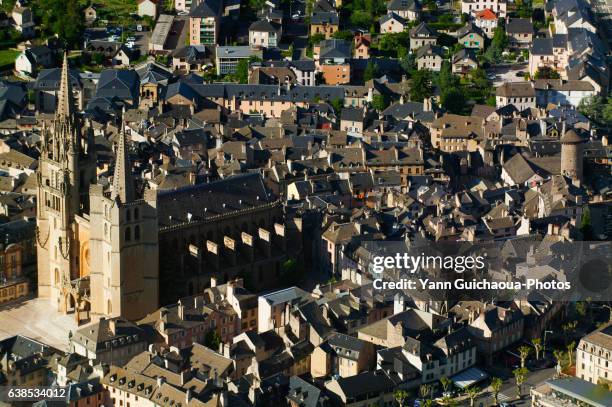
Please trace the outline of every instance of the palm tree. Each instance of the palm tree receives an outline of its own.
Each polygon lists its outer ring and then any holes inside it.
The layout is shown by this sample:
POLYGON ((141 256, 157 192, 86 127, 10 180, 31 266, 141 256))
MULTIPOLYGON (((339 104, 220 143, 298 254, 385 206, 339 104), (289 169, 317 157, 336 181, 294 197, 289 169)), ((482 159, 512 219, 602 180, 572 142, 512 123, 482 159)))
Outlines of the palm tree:
POLYGON ((404 390, 396 390, 394 393, 394 397, 400 407, 403 407, 405 399, 408 397, 408 392, 407 392, 404 390))
POLYGON ((514 370, 513 373, 515 377, 516 381, 517 391, 517 396, 520 400, 521 396, 521 388, 523 383, 525 382, 528 371, 526 368, 522 367, 514 370))
POLYGON ((430 397, 429 396, 431 392, 431 388, 430 386, 426 384, 422 384, 419 388, 419 396, 424 399, 428 397, 430 397))
POLYGON ((470 407, 474 407, 475 403, 475 400, 481 391, 479 387, 471 386, 466 389, 466 391, 467 395, 470 400, 470 407))
POLYGON ((540 358, 540 353, 542 346, 542 342, 540 338, 533 338, 531 342, 535 350, 536 354, 536 360, 537 362, 540 358))
POLYGON ((491 382, 491 387, 493 391, 494 399, 494 404, 496 405, 499 403, 498 398, 499 393, 503 384, 502 378, 494 377, 491 382))
POLYGON ((567 348, 569 363, 570 368, 573 364, 573 353, 576 346, 576 345, 575 341, 572 341, 571 343, 567 345, 567 348))
POLYGON ((524 368, 525 368, 525 362, 527 358, 531 352, 531 348, 527 346, 522 346, 518 348, 518 350, 520 355, 521 363, 521 367, 524 368))
POLYGON ((444 393, 448 392, 449 389, 452 382, 448 377, 444 376, 443 375, 440 379, 440 382, 443 388, 444 393))

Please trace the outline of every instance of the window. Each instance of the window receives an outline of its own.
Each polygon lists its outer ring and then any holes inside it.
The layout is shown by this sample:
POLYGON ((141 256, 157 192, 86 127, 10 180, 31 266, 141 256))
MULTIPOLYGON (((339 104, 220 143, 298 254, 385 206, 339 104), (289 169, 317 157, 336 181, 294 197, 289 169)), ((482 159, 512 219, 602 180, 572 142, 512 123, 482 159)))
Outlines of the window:
POLYGON ((139 240, 140 238, 140 227, 138 224, 136 227, 135 225, 134 236, 135 240, 139 240))
POLYGON ((125 241, 130 241, 131 239, 131 231, 129 227, 128 227, 125 229, 124 236, 125 241))

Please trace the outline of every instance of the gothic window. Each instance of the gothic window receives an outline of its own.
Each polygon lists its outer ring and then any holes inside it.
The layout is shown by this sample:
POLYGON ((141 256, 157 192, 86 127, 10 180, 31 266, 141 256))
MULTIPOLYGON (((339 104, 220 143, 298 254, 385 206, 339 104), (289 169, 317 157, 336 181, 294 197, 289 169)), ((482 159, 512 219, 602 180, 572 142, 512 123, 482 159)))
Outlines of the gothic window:
POLYGON ((126 211, 126 221, 129 221, 127 222, 131 221, 131 213, 129 209, 127 210, 126 211))
POLYGON ((129 227, 128 227, 125 229, 124 236, 125 241, 130 241, 131 239, 131 231, 129 227))
POLYGON ((139 219, 139 210, 140 209, 136 208, 134 210, 134 219, 137 220, 139 219))
POLYGON ((136 224, 134 232, 134 236, 135 240, 139 240, 140 238, 140 226, 136 224))

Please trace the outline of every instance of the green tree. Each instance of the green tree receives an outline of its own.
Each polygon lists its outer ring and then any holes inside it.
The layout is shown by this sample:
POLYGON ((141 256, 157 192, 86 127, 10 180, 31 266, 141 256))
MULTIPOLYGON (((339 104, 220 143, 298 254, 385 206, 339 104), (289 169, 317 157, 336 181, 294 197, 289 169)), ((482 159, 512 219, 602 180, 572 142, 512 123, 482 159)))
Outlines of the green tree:
POLYGON ((606 104, 606 100, 600 96, 595 95, 582 99, 579 104, 578 109, 582 114, 586 116, 593 121, 597 123, 604 123, 604 118, 603 114, 606 104))
POLYGON ((493 377, 491 383, 491 387, 493 391, 494 401, 494 403, 496 406, 499 402, 498 397, 502 387, 503 383, 502 379, 497 377, 493 377))
POLYGON ((440 382, 442 386, 443 390, 445 393, 449 390, 452 383, 452 382, 447 376, 443 376, 440 378, 440 382))
POLYGON ((372 107, 378 111, 383 111, 388 106, 388 102, 386 98, 382 95, 381 94, 377 94, 373 96, 372 101, 372 107))
POLYGON ((249 68, 252 63, 262 61, 258 56, 252 56, 248 59, 241 59, 238 63, 236 67, 236 72, 234 75, 235 80, 240 83, 244 84, 248 83, 249 68))
POLYGON ((536 354, 536 361, 540 359, 540 352, 542 348, 542 342, 540 338, 535 338, 531 340, 531 342, 535 350, 536 354))
POLYGON ((394 398, 397 402, 399 406, 399 407, 403 407, 404 406, 404 402, 408 397, 408 392, 407 392, 404 390, 396 390, 394 393, 394 398))
POLYGON ((473 386, 469 386, 466 390, 467 395, 470 401, 470 407, 474 407, 476 398, 477 398, 480 392, 480 388, 473 386))
POLYGON ((349 30, 338 30, 340 31, 336 31, 333 35, 333 38, 338 39, 346 40, 348 41, 352 41, 353 37, 353 33, 349 30))
POLYGON ((354 11, 350 17, 350 23, 357 27, 365 28, 369 27, 373 20, 373 16, 370 12, 364 11, 354 11))
POLYGON ((587 241, 593 239, 593 235, 592 231, 590 210, 588 206, 586 206, 583 211, 581 221, 580 230, 583 235, 583 240, 587 241))
POLYGON ((573 341, 569 343, 566 348, 567 349, 569 364, 570 368, 574 364, 573 355, 574 350, 576 347, 576 343, 577 342, 573 341))
POLYGON ((535 79, 559 79, 560 77, 559 73, 549 67, 540 67, 536 72, 534 76, 535 79))
POLYGON ((525 367, 521 367, 514 370, 513 369, 513 373, 515 377, 517 389, 517 397, 521 399, 521 394, 522 386, 526 379, 528 372, 528 371, 525 367))
POLYGON ((452 113, 457 114, 462 114, 466 107, 466 100, 464 92, 460 88, 454 87, 449 88, 445 88, 441 91, 440 100, 442 106, 447 110, 452 113))
POLYGON ((47 34, 55 34, 66 41, 69 46, 74 47, 80 45, 82 40, 82 35, 84 28, 84 24, 82 16, 82 9, 77 0, 39 0, 36 7, 33 10, 36 16, 41 22, 41 27, 47 34))
POLYGON ((410 96, 411 100, 416 101, 422 102, 426 98, 430 97, 433 93, 432 84, 432 73, 428 70, 418 70, 412 74, 412 80, 410 90, 410 96))
POLYGON ((340 98, 335 98, 331 100, 331 104, 334 109, 334 112, 339 115, 344 105, 344 100, 340 98))
POLYGON ((525 369, 525 364, 528 357, 532 350, 532 348, 528 346, 522 346, 518 348, 519 353, 521 362, 521 367, 525 369))
POLYGON ((484 55, 485 59, 492 63, 499 63, 502 59, 502 54, 505 49, 508 45, 508 39, 505 31, 505 27, 501 19, 500 22, 494 32, 494 36, 488 49, 486 50, 484 55))
POLYGON ((205 339, 205 346, 206 346, 216 351, 218 351, 220 343, 221 343, 221 338, 217 332, 213 330, 211 330, 206 334, 205 339))
POLYGON ((378 67, 376 63, 371 59, 369 59, 366 68, 364 72, 363 77, 364 82, 374 79, 378 77, 378 67))

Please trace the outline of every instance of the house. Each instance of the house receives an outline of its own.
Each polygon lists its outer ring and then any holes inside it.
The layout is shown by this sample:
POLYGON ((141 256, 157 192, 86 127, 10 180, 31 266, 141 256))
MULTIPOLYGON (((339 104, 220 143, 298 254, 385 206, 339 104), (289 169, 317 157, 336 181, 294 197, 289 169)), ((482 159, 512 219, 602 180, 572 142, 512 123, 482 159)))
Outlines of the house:
POLYGON ((315 82, 316 65, 314 60, 298 60, 288 61, 284 60, 282 61, 268 61, 256 62, 251 65, 249 76, 249 83, 271 84, 286 83, 287 79, 292 84, 307 86, 313 86, 315 82))
POLYGON ((325 387, 333 401, 335 401, 334 405, 342 405, 348 407, 359 407, 369 405, 391 405, 395 400, 393 394, 395 388, 395 384, 383 371, 368 371, 354 376, 337 378, 326 383, 325 387))
MULTIPOLYGON (((4 246, 0 246, 0 303, 2 303, 23 297, 29 294, 29 282, 24 273, 23 267, 24 259, 24 249, 21 244, 11 243, 4 246)), ((5 160, 11 153, 12 152, 0 154, 0 159, 5 160)), ((17 153, 15 150, 12 153, 17 153)), ((16 162, 19 160, 13 160, 16 162)))
POLYGON ((202 71, 206 64, 211 62, 208 54, 207 49, 204 45, 189 45, 176 49, 171 53, 172 61, 172 69, 175 71, 187 72, 202 71))
POLYGON ((568 62, 569 56, 567 35, 563 34, 555 34, 550 38, 535 38, 530 49, 529 58, 529 72, 532 77, 536 76, 537 71, 544 67, 549 68, 556 72, 562 77, 566 77, 566 69, 568 62))
POLYGON ((452 73, 459 75, 464 76, 468 74, 473 70, 478 68, 478 60, 474 51, 467 49, 462 49, 453 55, 452 60, 452 73))
POLYGON ((335 12, 317 12, 312 15, 310 21, 310 35, 323 34, 327 40, 333 38, 333 34, 339 30, 339 15, 335 12))
MULTIPOLYGON (((308 292, 296 287, 291 287, 259 296, 258 301, 258 323, 257 332, 262 333, 268 331, 285 327, 289 322, 291 306, 305 303, 313 300, 308 292)), ((235 343, 237 338, 233 339, 235 343)))
POLYGON ((507 0, 494 0, 490 1, 486 0, 461 0, 461 13, 469 15, 474 15, 483 10, 489 9, 498 15, 499 18, 505 18, 507 11, 507 0))
POLYGON ((223 2, 220 0, 201 0, 196 7, 191 9, 189 16, 190 45, 216 45, 219 36, 223 2))
POLYGON ((446 114, 433 120, 430 125, 431 141, 433 146, 445 152, 468 151, 477 151, 477 139, 483 135, 484 125, 484 119, 478 117, 449 114, 446 114))
POLYGON ((344 108, 341 113, 340 130, 345 131, 350 134, 351 133, 360 134, 364 131, 365 114, 365 110, 362 108, 344 108))
POLYGON ((564 105, 569 105, 577 107, 583 99, 596 95, 595 88, 589 81, 582 81, 555 79, 535 79, 536 103, 539 106, 547 106, 552 103, 559 106, 564 105))
POLYGON ((507 34, 510 47, 521 48, 526 48, 530 47, 533 41, 534 33, 533 25, 530 19, 520 18, 510 18, 506 25, 506 34, 507 34))
POLYGON ((351 77, 351 67, 350 63, 351 53, 351 43, 345 40, 335 39, 330 39, 322 41, 314 47, 313 52, 314 59, 318 66, 319 71, 321 72, 326 85, 349 84, 351 77))
POLYGON ((528 108, 532 108, 536 107, 535 89, 533 82, 506 82, 496 89, 496 106, 499 108, 507 105, 512 104, 520 111, 528 108))
POLYGON ((374 365, 375 357, 374 347, 372 343, 361 340, 355 337, 340 333, 334 333, 324 342, 314 349, 311 359, 312 364, 311 371, 314 377, 326 377, 332 375, 337 375, 340 377, 350 377, 372 369, 374 365))
POLYGON ((359 59, 369 59, 370 55, 371 35, 359 34, 354 37, 354 58, 359 59))
POLYGON ((145 331, 134 323, 121 319, 117 317, 108 319, 103 317, 97 322, 91 323, 80 328, 74 333, 70 339, 70 347, 72 351, 91 360, 93 363, 111 363, 121 365, 129 361, 131 358, 147 349, 147 337, 145 331))
POLYGON ((25 49, 19 54, 15 61, 15 71, 19 74, 30 76, 35 76, 41 68, 50 68, 54 63, 55 57, 53 51, 48 47, 43 45, 25 49))
POLYGON ((578 80, 587 81, 593 85, 598 94, 607 94, 610 87, 610 68, 601 58, 592 56, 586 56, 578 59, 574 58, 570 59, 566 68, 566 75, 568 80, 578 80))
POLYGON ((261 58, 263 54, 261 50, 254 49, 249 46, 216 46, 216 63, 217 75, 235 74, 238 63, 242 60, 247 59, 247 60, 254 56, 261 58))
POLYGON ((387 9, 388 13, 392 13, 397 15, 402 18, 406 21, 416 21, 419 17, 420 11, 420 7, 417 0, 392 0, 387 3, 387 9))
POLYGON ((433 71, 439 72, 441 68, 443 60, 444 53, 441 46, 434 45, 430 44, 426 44, 426 45, 419 48, 416 53, 416 58, 417 66, 419 70, 426 69, 433 71))
POLYGON ((48 364, 49 359, 54 349, 44 344, 32 339, 20 335, 16 335, 0 341, 0 367, 4 383, 9 383, 13 386, 33 387, 37 387, 49 385, 48 364))
POLYGON ((258 47, 269 48, 278 46, 279 45, 282 33, 282 26, 278 23, 267 20, 259 20, 252 23, 249 28, 249 45, 252 47, 258 47))
POLYGON ((394 12, 388 12, 387 14, 382 16, 379 20, 381 33, 397 33, 402 32, 406 29, 408 25, 408 21, 394 12))
POLYGON ((469 23, 457 30, 456 35, 459 44, 463 45, 465 48, 476 49, 484 49, 485 35, 483 31, 478 27, 471 23, 469 23))
POLYGON ((583 337, 578 345, 576 352, 576 377, 580 378, 593 384, 608 383, 612 382, 612 324, 609 324, 583 337))
POLYGON ((97 56, 101 56, 103 60, 108 61, 115 57, 122 45, 120 42, 103 40, 90 40, 83 51, 83 53, 93 59, 97 56))
POLYGON ((137 12, 140 17, 149 16, 156 20, 159 11, 158 8, 158 0, 137 0, 137 12))
POLYGON ((32 12, 29 7, 23 7, 20 2, 16 2, 11 14, 12 19, 14 24, 14 28, 21 33, 24 38, 33 38, 35 35, 35 25, 32 12))
POLYGON ((116 54, 113 58, 113 64, 121 66, 128 66, 136 62, 140 57, 140 48, 132 48, 125 46, 127 45, 122 45, 116 54))
POLYGON ((428 44, 435 45, 437 41, 438 37, 437 32, 431 29, 426 23, 422 22, 417 26, 410 30, 410 50, 415 51, 420 48, 428 44))
POLYGON ((497 14, 487 7, 486 9, 480 11, 475 14, 474 21, 475 25, 481 29, 485 34, 489 38, 493 38, 494 32, 497 27, 498 22, 498 18, 497 14))

